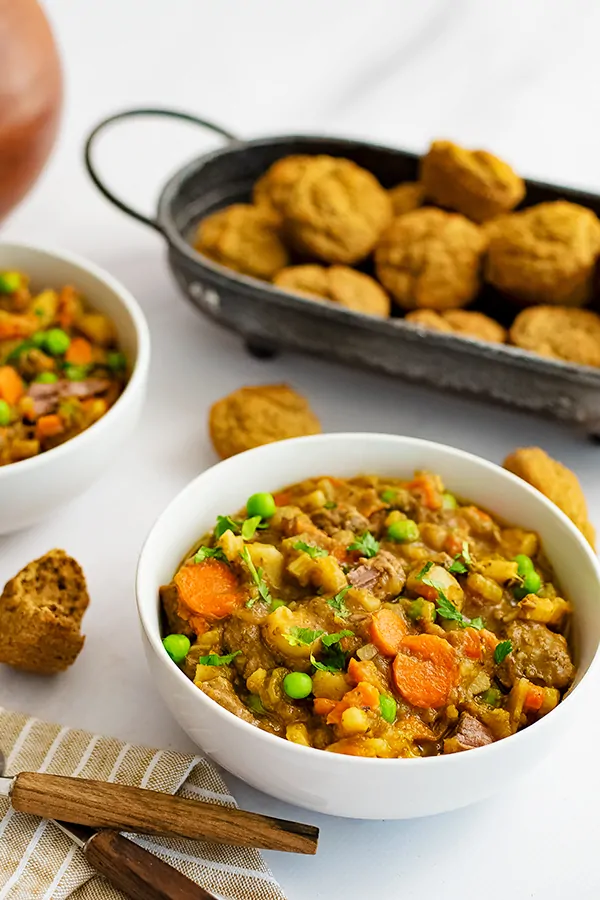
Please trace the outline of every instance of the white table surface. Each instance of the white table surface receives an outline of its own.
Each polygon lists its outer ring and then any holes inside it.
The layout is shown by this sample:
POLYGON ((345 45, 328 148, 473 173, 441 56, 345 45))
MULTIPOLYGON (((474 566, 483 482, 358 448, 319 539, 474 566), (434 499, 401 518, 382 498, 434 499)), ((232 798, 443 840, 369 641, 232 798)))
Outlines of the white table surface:
MULTIPOLYGON (((86 648, 74 669, 59 678, 43 680, 3 670, 0 674, 0 703, 50 719, 137 741, 187 751, 194 749, 153 690, 142 654, 134 603, 134 570, 140 546, 156 516, 179 489, 215 460, 207 435, 207 409, 214 400, 243 384, 288 380, 310 398, 326 430, 372 430, 415 435, 461 446, 498 462, 515 445, 539 444, 577 470, 588 496, 596 526, 600 526, 600 449, 558 425, 287 353, 271 363, 249 359, 238 339, 207 322, 182 301, 168 273, 161 238, 111 209, 86 179, 81 160, 82 137, 100 116, 130 105, 172 105, 212 118, 244 136, 301 131, 361 136, 421 151, 435 135, 498 151, 526 174, 600 191, 600 129, 598 115, 600 5, 594 0, 420 0, 337 0, 290 3, 273 0, 104 0, 100 3, 46 0, 66 64, 67 99, 60 141, 42 180, 2 230, 2 238, 54 245, 78 252, 109 269, 133 291, 148 317, 154 341, 147 412, 138 432, 109 473, 86 494, 45 524, 0 540, 0 583, 53 546, 63 547, 83 563, 93 602, 85 620, 86 648)), ((469 898, 597 898, 599 891, 597 798, 600 786, 598 711, 590 709, 590 720, 510 793, 458 813, 412 822, 355 822, 308 814, 280 803, 228 778, 237 799, 248 808, 314 822, 323 830, 317 859, 269 854, 269 862, 291 900, 373 896, 411 900, 422 897, 469 898)), ((101 156, 113 184, 149 211, 161 181, 181 163, 214 144, 192 128, 169 124, 129 128, 105 142, 101 156)))

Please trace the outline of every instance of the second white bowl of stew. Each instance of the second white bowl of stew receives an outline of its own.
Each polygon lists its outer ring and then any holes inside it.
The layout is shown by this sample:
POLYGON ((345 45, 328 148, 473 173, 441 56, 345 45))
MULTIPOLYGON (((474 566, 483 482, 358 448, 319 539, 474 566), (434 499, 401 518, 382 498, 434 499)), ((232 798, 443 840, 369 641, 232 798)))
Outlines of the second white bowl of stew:
POLYGON ((583 539, 561 512, 535 490, 495 465, 454 449, 410 438, 360 434, 319 436, 262 447, 215 466, 186 488, 159 519, 141 555, 138 577, 138 601, 149 662, 160 691, 181 725, 200 746, 234 774, 279 798, 321 812, 361 818, 403 818, 441 812, 474 802, 501 788, 552 748, 585 695, 585 676, 596 656, 600 635, 598 562, 583 539))

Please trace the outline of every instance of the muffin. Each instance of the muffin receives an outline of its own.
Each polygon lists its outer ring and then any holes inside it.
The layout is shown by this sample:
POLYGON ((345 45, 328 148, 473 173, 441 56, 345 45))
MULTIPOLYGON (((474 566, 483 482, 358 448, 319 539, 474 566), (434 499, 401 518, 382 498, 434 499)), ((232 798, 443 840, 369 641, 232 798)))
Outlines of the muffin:
POLYGON ((277 271, 289 264, 288 252, 281 238, 277 219, 268 210, 247 204, 235 204, 210 215, 201 221, 197 230, 194 243, 195 249, 224 266, 246 275, 265 280, 271 280, 277 271))
POLYGON ((390 316, 390 299, 381 286, 371 277, 346 266, 336 265, 329 267, 308 264, 283 269, 274 277, 274 284, 282 289, 305 295, 315 299, 323 299, 357 312, 383 317, 390 316))

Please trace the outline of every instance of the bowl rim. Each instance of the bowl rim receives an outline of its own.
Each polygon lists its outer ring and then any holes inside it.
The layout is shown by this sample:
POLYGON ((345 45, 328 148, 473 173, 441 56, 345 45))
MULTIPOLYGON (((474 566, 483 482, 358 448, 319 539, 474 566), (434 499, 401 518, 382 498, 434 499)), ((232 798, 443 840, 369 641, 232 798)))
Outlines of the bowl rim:
POLYGON ((68 251, 58 250, 47 245, 29 244, 24 242, 0 241, 0 251, 11 251, 40 253, 90 274, 103 283, 118 300, 129 316, 135 331, 137 343, 137 355, 132 371, 123 391, 111 408, 96 422, 83 431, 56 447, 30 458, 0 466, 0 481, 8 478, 16 472, 23 473, 47 464, 48 459, 52 461, 80 449, 85 450, 86 445, 113 423, 115 411, 129 401, 144 385, 149 368, 151 343, 149 327, 141 307, 131 292, 105 269, 82 256, 68 251))
MULTIPOLYGON (((281 752, 295 754, 299 761, 322 760, 324 765, 333 765, 338 754, 300 745, 258 728, 238 717, 199 690, 165 652, 161 641, 154 636, 152 625, 159 617, 157 595, 153 597, 150 584, 146 584, 147 572, 152 560, 152 543, 159 524, 195 485, 218 468, 225 475, 228 469, 244 458, 251 466, 253 458, 265 452, 285 453, 308 443, 360 441, 368 443, 382 442, 427 448, 432 447, 469 463, 474 463, 511 481, 560 521, 575 540, 593 567, 600 587, 600 561, 587 541, 571 521, 553 502, 531 485, 497 464, 464 450, 437 442, 411 436, 369 432, 335 432, 289 439, 257 447, 221 461, 203 471, 178 492, 156 519, 142 546, 138 560, 135 583, 137 613, 143 633, 160 665, 171 667, 172 673, 187 694, 232 726, 240 728, 240 740, 246 734, 273 747, 280 746, 281 752)), ((592 672, 600 667, 600 640, 586 671, 552 712, 518 732, 482 747, 473 748, 466 756, 470 759, 474 751, 480 760, 484 753, 490 758, 507 750, 500 749, 507 743, 516 750, 518 745, 531 738, 531 731, 541 738, 542 729, 557 728, 559 715, 564 717, 565 703, 571 708, 573 696, 579 696, 585 682, 587 690, 592 672)), ((464 765, 464 752, 428 757, 382 759, 344 755, 346 766, 359 765, 363 768, 382 768, 401 763, 403 768, 443 765, 456 767, 464 765)))

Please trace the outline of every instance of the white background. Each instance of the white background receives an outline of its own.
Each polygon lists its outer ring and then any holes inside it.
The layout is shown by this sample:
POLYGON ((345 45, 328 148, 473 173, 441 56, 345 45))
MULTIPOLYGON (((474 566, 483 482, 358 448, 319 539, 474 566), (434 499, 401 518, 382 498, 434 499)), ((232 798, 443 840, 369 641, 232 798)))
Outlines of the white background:
MULTIPOLYGON (((153 336, 153 359, 146 413, 136 436, 109 473, 83 497, 42 526, 0 540, 0 579, 2 583, 32 558, 60 545, 82 562, 93 601, 85 622, 87 646, 76 666, 62 677, 47 681, 5 671, 0 672, 0 703, 49 719, 159 746, 193 750, 150 684, 138 634, 133 592, 134 569, 140 546, 156 516, 177 491, 215 459, 207 437, 207 410, 212 401, 243 384, 288 380, 309 397, 327 430, 372 430, 415 435, 454 444, 499 462, 515 445, 539 444, 576 469, 584 484, 596 526, 600 526, 600 449, 560 426, 319 361, 288 355, 266 364, 248 358, 237 339, 205 321, 182 301, 169 275, 160 238, 112 209, 95 191, 82 170, 81 151, 84 134, 101 116, 131 105, 171 105, 211 118, 243 136, 309 131, 364 137, 419 151, 436 135, 487 147, 510 159, 522 173, 600 191, 600 128, 598 118, 600 7, 596 0, 420 0, 341 0, 292 2, 270 0, 46 0, 64 59, 67 93, 60 141, 43 179, 2 230, 3 238, 53 245, 84 254, 107 268, 131 289, 147 314, 153 336)), ((314 821, 323 830, 317 859, 269 855, 269 862, 291 900, 367 897, 524 898, 588 900, 599 895, 597 800, 600 782, 597 752, 600 736, 596 708, 588 718, 521 786, 483 805, 435 819, 401 823, 363 823, 306 815, 228 779, 239 801, 252 809, 314 821)), ((129 127, 107 139, 99 155, 113 185, 149 212, 160 184, 179 164, 215 144, 194 129, 168 124, 129 127)))

